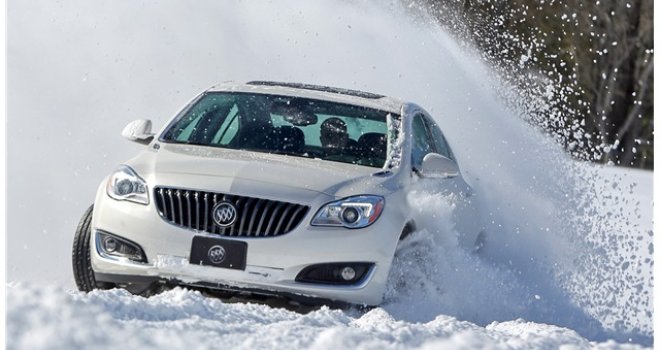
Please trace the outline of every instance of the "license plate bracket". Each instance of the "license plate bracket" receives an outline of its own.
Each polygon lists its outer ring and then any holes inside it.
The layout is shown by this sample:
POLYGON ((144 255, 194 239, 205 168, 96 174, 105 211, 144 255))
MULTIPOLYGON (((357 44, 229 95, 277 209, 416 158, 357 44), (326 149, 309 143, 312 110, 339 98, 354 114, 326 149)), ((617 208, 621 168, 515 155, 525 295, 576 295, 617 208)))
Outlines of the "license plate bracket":
POLYGON ((241 270, 245 270, 246 265, 247 247, 247 243, 245 242, 211 237, 195 236, 192 242, 190 258, 189 260, 190 264, 208 266, 241 270))

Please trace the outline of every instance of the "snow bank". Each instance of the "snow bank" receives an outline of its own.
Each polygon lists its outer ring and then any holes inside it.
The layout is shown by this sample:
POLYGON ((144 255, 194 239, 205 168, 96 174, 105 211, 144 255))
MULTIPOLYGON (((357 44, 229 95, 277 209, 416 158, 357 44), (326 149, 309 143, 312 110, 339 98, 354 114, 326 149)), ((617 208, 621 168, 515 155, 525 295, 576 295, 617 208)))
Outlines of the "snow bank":
POLYGON ((438 349, 465 349, 478 348, 501 349, 556 349, 563 346, 575 348, 624 349, 642 348, 636 345, 623 345, 612 342, 597 343, 588 341, 569 329, 517 320, 505 322, 495 322, 483 327, 448 316, 440 315, 425 323, 413 323, 397 320, 380 307, 363 314, 323 308, 304 314, 259 304, 229 303, 203 296, 199 293, 178 288, 148 299, 134 296, 122 290, 98 291, 82 294, 51 287, 43 288, 27 285, 14 284, 8 287, 7 349, 73 349, 78 348, 115 349, 119 346, 131 349, 180 349, 184 348, 207 349, 227 348, 234 349, 438 349))

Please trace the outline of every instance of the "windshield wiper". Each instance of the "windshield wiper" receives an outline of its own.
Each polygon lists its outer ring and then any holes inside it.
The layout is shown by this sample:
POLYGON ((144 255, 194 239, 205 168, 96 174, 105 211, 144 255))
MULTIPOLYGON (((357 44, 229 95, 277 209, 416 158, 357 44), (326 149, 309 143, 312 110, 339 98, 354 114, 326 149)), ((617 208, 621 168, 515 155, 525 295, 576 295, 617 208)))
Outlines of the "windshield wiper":
POLYGON ((279 150, 269 150, 265 151, 263 150, 259 150, 262 152, 271 153, 269 154, 287 155, 291 156, 309 158, 313 158, 312 156, 306 153, 301 154, 301 153, 290 152, 279 150))
POLYGON ((191 145, 206 146, 213 146, 207 143, 198 142, 194 141, 173 141, 174 143, 179 144, 191 145))

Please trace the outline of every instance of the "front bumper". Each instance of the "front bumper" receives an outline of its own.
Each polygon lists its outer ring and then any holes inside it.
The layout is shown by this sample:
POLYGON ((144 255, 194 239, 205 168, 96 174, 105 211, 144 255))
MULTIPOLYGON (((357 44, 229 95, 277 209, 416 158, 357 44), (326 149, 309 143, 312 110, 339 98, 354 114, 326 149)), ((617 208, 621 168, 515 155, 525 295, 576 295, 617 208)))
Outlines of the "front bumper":
MULTIPOLYGON (((299 226, 287 234, 265 238, 220 236, 183 228, 170 224, 160 217, 152 200, 149 205, 144 205, 111 199, 105 194, 105 186, 101 185, 96 198, 92 222, 92 230, 101 230, 123 237, 140 245, 146 255, 148 262, 143 264, 100 256, 97 250, 93 248, 91 256, 93 270, 100 276, 121 276, 152 277, 158 280, 170 280, 182 284, 211 287, 252 290, 257 290, 275 294, 293 295, 359 304, 376 305, 381 302, 393 256, 404 221, 396 212, 388 212, 387 206, 377 222, 366 228, 354 230, 334 227, 319 227, 308 225, 318 207, 335 198, 319 194, 309 204, 312 208, 299 226), (238 270, 188 264, 192 240, 196 236, 215 237, 246 242, 248 246, 245 270, 238 270), (357 285, 342 285, 314 284, 294 281, 299 272, 309 265, 341 262, 369 262, 375 265, 357 285)), ((91 246, 96 248, 96 234, 92 234, 91 246)), ((258 193, 240 193, 246 195, 258 196, 258 193)))

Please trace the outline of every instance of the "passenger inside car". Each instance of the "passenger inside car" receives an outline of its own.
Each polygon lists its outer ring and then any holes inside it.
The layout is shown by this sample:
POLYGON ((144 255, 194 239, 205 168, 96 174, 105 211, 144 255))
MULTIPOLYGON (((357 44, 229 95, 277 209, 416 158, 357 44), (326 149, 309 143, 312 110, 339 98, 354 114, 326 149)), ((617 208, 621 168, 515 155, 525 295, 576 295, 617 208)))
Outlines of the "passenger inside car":
POLYGON ((322 124, 320 130, 320 137, 321 145, 328 154, 333 154, 343 153, 348 146, 348 135, 346 123, 338 118, 327 118, 322 124))

